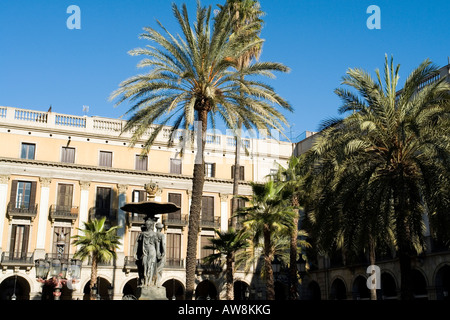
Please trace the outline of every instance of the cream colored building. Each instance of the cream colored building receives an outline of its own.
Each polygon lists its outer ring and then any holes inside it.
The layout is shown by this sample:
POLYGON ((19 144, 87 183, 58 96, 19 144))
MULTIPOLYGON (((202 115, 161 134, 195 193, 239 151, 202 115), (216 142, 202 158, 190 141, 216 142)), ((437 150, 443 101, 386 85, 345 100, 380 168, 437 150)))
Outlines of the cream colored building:
MULTIPOLYGON (((64 259, 70 259, 77 249, 70 244, 70 236, 77 234, 85 221, 94 216, 105 216, 110 224, 119 226, 122 243, 118 252, 118 258, 113 264, 99 266, 99 286, 102 299, 108 299, 107 288, 113 286, 113 299, 122 299, 124 295, 135 294, 137 273, 132 253, 135 237, 141 229, 142 221, 137 215, 119 210, 127 202, 145 200, 144 184, 151 182, 157 183, 160 189, 155 200, 176 202, 182 211, 162 218, 167 242, 167 260, 161 283, 166 286, 169 295, 180 298, 184 295, 187 225, 191 195, 195 146, 187 144, 182 159, 179 154, 184 139, 176 139, 174 147, 166 147, 170 128, 164 128, 146 158, 140 157, 143 141, 129 148, 130 133, 119 134, 126 121, 99 117, 77 116, 0 106, 0 252, 1 256, 0 299, 10 299, 13 292, 20 299, 41 299, 46 294, 37 280, 33 261, 45 258, 50 261, 58 255, 57 248, 58 234, 65 235, 64 252, 58 252, 64 259)), ((235 150, 233 136, 216 133, 207 134, 206 154, 207 177, 205 182, 201 230, 199 236, 198 259, 207 254, 202 247, 214 233, 214 227, 225 231, 229 225, 232 188, 232 174, 235 150)), ((277 163, 285 165, 294 148, 291 143, 265 138, 248 136, 243 140, 248 152, 242 149, 240 194, 251 195, 250 181, 262 181, 277 168, 277 163)), ((216 269, 198 264, 196 298, 219 298, 223 296, 223 280, 216 269)), ((62 299, 84 299, 90 276, 90 261, 84 261, 81 279, 75 286, 75 290, 63 290, 62 299)), ((242 295, 246 287, 255 295, 263 288, 252 274, 236 272, 236 295, 242 295)))

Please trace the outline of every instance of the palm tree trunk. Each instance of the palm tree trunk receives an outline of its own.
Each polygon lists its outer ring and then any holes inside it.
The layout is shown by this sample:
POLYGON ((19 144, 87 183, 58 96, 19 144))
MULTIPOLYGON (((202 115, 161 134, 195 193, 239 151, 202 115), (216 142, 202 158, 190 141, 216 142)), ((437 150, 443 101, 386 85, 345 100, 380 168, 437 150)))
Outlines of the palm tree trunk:
MULTIPOLYGON (((297 249, 298 227, 298 223, 299 219, 298 213, 293 220, 293 226, 291 231, 290 240, 290 255, 289 278, 289 282, 290 286, 289 299, 291 300, 295 300, 298 298, 297 285, 298 281, 297 272, 297 249)), ((299 202, 298 195, 294 194, 292 197, 292 204, 294 208, 298 208, 299 202)))
MULTIPOLYGON (((376 258, 375 251, 375 243, 372 236, 370 234, 369 239, 369 260, 371 265, 375 265, 376 258)), ((376 287, 377 287, 381 284, 376 284, 375 282, 375 285, 370 288, 370 294, 371 300, 377 300, 377 294, 376 287)), ((376 278, 375 276, 375 281, 377 281, 376 278)))
POLYGON ((235 138, 236 142, 235 157, 234 171, 233 182, 233 195, 231 212, 232 216, 231 221, 231 226, 236 230, 237 221, 237 217, 233 216, 237 210, 238 204, 238 199, 236 198, 239 194, 239 189, 240 167, 240 153, 242 141, 241 138, 242 123, 239 119, 238 124, 238 129, 237 134, 235 138))
POLYGON ((233 255, 228 255, 226 259, 226 265, 227 263, 226 270, 226 299, 229 300, 233 300, 234 298, 234 290, 233 285, 234 287, 233 272, 233 265, 234 259, 233 255))
POLYGON ((414 298, 411 274, 412 270, 411 263, 411 247, 409 233, 406 220, 407 212, 406 198, 404 184, 403 174, 402 171, 399 175, 399 180, 393 191, 394 199, 394 207, 396 219, 396 230, 398 250, 401 280, 401 300, 411 300, 414 298))
POLYGON ((298 298, 297 285, 298 281, 297 272, 297 251, 298 223, 298 219, 297 217, 293 219, 294 226, 291 231, 290 240, 290 263, 289 272, 290 278, 289 276, 290 287, 289 300, 295 300, 298 298))
POLYGON ((201 150, 197 150, 197 152, 194 166, 192 190, 192 198, 190 210, 188 232, 188 239, 186 259, 186 300, 192 300, 194 291, 197 254, 197 247, 200 215, 202 204, 202 198, 204 182, 204 151, 206 139, 207 119, 208 111, 202 108, 198 113, 199 124, 201 124, 201 141, 197 141, 197 146, 201 145, 201 150))
POLYGON ((272 266, 273 255, 273 251, 271 245, 271 239, 270 241, 271 236, 269 228, 266 224, 263 231, 264 235, 264 259, 265 263, 266 285, 266 300, 275 300, 275 295, 274 276, 272 266))
POLYGON ((98 266, 98 260, 96 255, 93 255, 92 258, 91 274, 90 285, 90 298, 91 300, 95 300, 96 298, 91 295, 92 293, 92 289, 97 282, 98 266))

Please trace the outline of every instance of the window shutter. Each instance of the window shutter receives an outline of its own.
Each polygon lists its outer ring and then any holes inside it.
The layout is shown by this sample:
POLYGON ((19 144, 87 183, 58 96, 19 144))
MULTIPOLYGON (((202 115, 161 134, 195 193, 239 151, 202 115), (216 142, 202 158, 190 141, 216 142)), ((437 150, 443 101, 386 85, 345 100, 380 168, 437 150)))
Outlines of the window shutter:
MULTIPOLYGON (((168 202, 171 202, 175 204, 181 208, 181 194, 171 193, 169 193, 168 198, 168 202)), ((181 209, 175 212, 171 213, 168 214, 168 218, 171 219, 181 219, 181 209)))
POLYGON ((216 173, 216 163, 213 163, 212 166, 212 177, 215 177, 216 173))
POLYGON ((29 208, 32 209, 34 209, 36 200, 36 189, 37 183, 38 182, 35 181, 31 182, 30 200, 29 208))
POLYGON ((147 195, 146 191, 144 190, 140 190, 139 193, 139 202, 146 201, 147 199, 146 195, 147 195))
MULTIPOLYGON (((245 180, 244 166, 240 166, 239 169, 239 180, 245 180)), ((235 166, 233 165, 232 164, 231 171, 231 179, 234 179, 235 166)))
POLYGON ((13 224, 11 230, 10 247, 10 257, 12 257, 14 256, 15 246, 16 235, 17 229, 17 225, 13 224))
POLYGON ((207 196, 203 196, 202 201, 202 221, 207 221, 209 222, 214 221, 214 197, 207 196))
POLYGON ((28 246, 29 236, 30 227, 29 225, 25 225, 24 227, 23 242, 22 241, 21 256, 25 258, 28 250, 28 246))
POLYGON ((13 207, 17 206, 16 205, 16 204, 17 186, 18 182, 17 180, 13 180, 11 186, 10 202, 13 207))

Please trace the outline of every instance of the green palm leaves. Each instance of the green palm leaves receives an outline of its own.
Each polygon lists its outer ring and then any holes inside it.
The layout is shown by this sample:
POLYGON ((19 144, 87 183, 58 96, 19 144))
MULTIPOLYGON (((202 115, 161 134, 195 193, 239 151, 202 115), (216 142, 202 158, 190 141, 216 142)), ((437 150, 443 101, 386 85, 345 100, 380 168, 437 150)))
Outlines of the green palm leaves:
POLYGON ((84 223, 84 229, 78 228, 80 232, 79 234, 74 236, 74 240, 72 244, 79 247, 73 257, 82 259, 91 258, 92 262, 91 281, 90 285, 91 289, 97 281, 97 268, 98 262, 108 262, 116 258, 116 254, 115 250, 119 248, 120 242, 120 238, 116 232, 118 228, 117 225, 108 229, 106 228, 105 223, 106 218, 104 216, 103 218, 90 221, 84 223))
MULTIPOLYGON (((172 8, 182 32, 182 36, 172 34, 159 23, 162 33, 148 26, 140 38, 152 41, 151 45, 129 51, 131 55, 145 57, 137 66, 143 68, 150 68, 150 72, 132 77, 122 82, 119 88, 111 96, 112 100, 117 99, 116 106, 128 100, 132 104, 127 113, 132 115, 123 131, 133 131, 132 143, 136 143, 152 124, 160 124, 146 142, 144 152, 148 152, 150 147, 163 125, 172 124, 174 130, 180 128, 188 130, 193 129, 194 121, 200 119, 196 112, 211 113, 210 118, 213 122, 215 117, 222 119, 229 128, 235 128, 238 120, 242 121, 247 128, 269 129, 281 129, 286 122, 282 114, 273 107, 274 103, 291 111, 290 104, 276 94, 272 88, 259 80, 242 80, 236 70, 236 59, 262 41, 258 40, 249 43, 248 38, 240 34, 230 38, 233 31, 232 21, 224 10, 220 11, 211 27, 211 8, 203 8, 198 3, 196 20, 192 28, 185 4, 181 10, 174 4, 172 8), (245 96, 241 97, 238 90, 242 87, 245 91, 245 96)), ((279 63, 263 62, 246 67, 241 72, 247 76, 273 76, 274 71, 287 72, 288 68, 279 63)))

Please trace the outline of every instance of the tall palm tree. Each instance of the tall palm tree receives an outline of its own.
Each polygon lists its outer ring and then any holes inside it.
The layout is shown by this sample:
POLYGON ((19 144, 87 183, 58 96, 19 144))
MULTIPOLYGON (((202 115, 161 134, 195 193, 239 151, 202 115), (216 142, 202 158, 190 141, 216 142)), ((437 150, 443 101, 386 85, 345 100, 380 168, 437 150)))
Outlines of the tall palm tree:
POLYGON ((243 222, 244 228, 248 230, 253 237, 252 242, 256 244, 262 243, 264 262, 264 272, 266 280, 267 292, 267 300, 275 300, 274 279, 272 264, 275 253, 275 237, 285 233, 293 227, 293 219, 296 213, 292 209, 289 204, 281 195, 284 186, 280 184, 276 184, 272 179, 264 184, 251 183, 253 193, 252 200, 248 199, 250 206, 238 209, 238 214, 243 216, 243 222))
POLYGON ((236 253, 241 250, 245 250, 250 245, 247 233, 237 231, 232 227, 225 231, 214 230, 217 236, 218 237, 210 239, 211 244, 203 247, 205 249, 213 250, 215 252, 204 258, 205 263, 213 263, 218 261, 225 264, 226 282, 226 300, 233 300, 234 296, 233 289, 234 282, 233 273, 234 269, 233 264, 236 253))
MULTIPOLYGON (((399 76, 399 66, 394 66, 393 59, 386 56, 384 70, 384 79, 376 69, 377 82, 366 72, 360 69, 349 69, 342 83, 356 90, 357 94, 341 87, 335 91, 344 103, 340 109, 341 113, 352 112, 348 117, 327 122, 326 127, 318 137, 314 146, 310 151, 312 176, 323 180, 322 190, 327 189, 326 193, 318 192, 315 199, 323 204, 328 201, 323 197, 328 191, 335 194, 342 185, 344 189, 352 190, 351 185, 359 185, 364 195, 362 203, 368 205, 372 200, 373 209, 362 208, 358 211, 364 215, 364 219, 380 219, 389 230, 382 230, 387 234, 391 232, 395 241, 401 274, 401 299, 413 299, 411 276, 411 257, 423 250, 424 244, 423 232, 424 228, 423 215, 428 215, 435 219, 433 223, 448 216, 448 186, 450 182, 450 130, 450 84, 441 79, 426 85, 422 85, 437 73, 437 68, 427 58, 407 77, 403 90, 397 91, 399 76), (321 176, 333 177, 331 180, 322 179, 321 176)), ((348 214, 351 210, 335 212, 331 209, 317 221, 317 225, 327 226, 342 222, 336 217, 341 214, 348 214), (335 220, 325 224, 323 219, 335 220)), ((327 230, 323 229, 321 233, 326 234, 327 230)))
POLYGON ((294 300, 298 298, 298 293, 297 286, 298 282, 297 271, 297 264, 298 254, 297 250, 298 244, 298 232, 299 220, 300 200, 304 192, 303 183, 303 177, 301 174, 301 166, 302 164, 299 157, 291 156, 288 163, 288 166, 285 168, 280 165, 277 173, 279 182, 284 185, 284 190, 288 192, 288 196, 291 200, 291 206, 297 211, 293 219, 293 226, 290 232, 290 249, 289 272, 289 299, 294 300))
POLYGON ((172 5, 173 12, 182 31, 182 35, 174 36, 159 23, 165 35, 148 26, 140 37, 152 41, 154 46, 148 46, 144 49, 131 50, 132 55, 149 56, 140 62, 139 66, 152 69, 148 73, 135 76, 121 83, 119 88, 112 94, 111 99, 119 98, 117 104, 129 100, 132 105, 127 113, 133 113, 123 130, 132 132, 131 146, 138 142, 152 124, 159 123, 144 144, 143 154, 148 153, 156 137, 166 124, 172 124, 172 131, 168 143, 173 142, 177 129, 182 128, 189 132, 197 124, 202 137, 198 140, 193 173, 192 196, 189 219, 186 265, 186 299, 193 299, 199 223, 204 182, 204 152, 209 118, 213 126, 216 118, 220 117, 229 128, 234 128, 237 121, 241 121, 246 128, 269 129, 282 127, 286 120, 282 114, 275 109, 274 104, 292 111, 290 104, 275 93, 271 87, 260 81, 241 80, 241 73, 251 76, 270 76, 275 71, 287 72, 288 68, 279 63, 268 62, 255 64, 243 69, 239 74, 236 70, 236 58, 260 42, 250 43, 241 35, 230 37, 233 31, 231 20, 225 12, 219 11, 211 28, 211 7, 202 7, 198 1, 196 19, 192 29, 186 5, 180 11, 176 4, 172 5), (247 93, 242 104, 242 98, 238 93, 241 85, 245 86, 247 93))
POLYGON ((97 278, 98 262, 109 262, 117 257, 115 250, 119 248, 120 242, 120 238, 117 233, 118 226, 114 226, 106 230, 105 224, 106 216, 100 219, 96 219, 84 223, 84 229, 78 228, 80 234, 73 236, 74 240, 72 244, 79 247, 73 257, 83 260, 90 257, 92 262, 91 270, 90 289, 97 283, 97 278))
MULTIPOLYGON (((233 33, 229 36, 232 37, 241 34, 250 42, 257 42, 258 44, 251 47, 236 58, 236 67, 239 72, 247 68, 253 59, 258 59, 261 53, 263 42, 261 42, 260 34, 262 29, 263 22, 261 18, 265 13, 261 11, 259 2, 255 0, 227 0, 225 6, 219 5, 220 9, 228 13, 233 23, 233 33)), ((236 229, 237 221, 234 214, 238 207, 238 202, 240 174, 240 155, 242 147, 242 122, 238 120, 235 135, 235 159, 233 179, 233 197, 231 205, 232 218, 231 219, 231 226, 236 229)), ((245 90, 241 85, 239 92, 242 98, 245 94, 245 90)), ((245 74, 241 74, 241 80, 245 74)))

